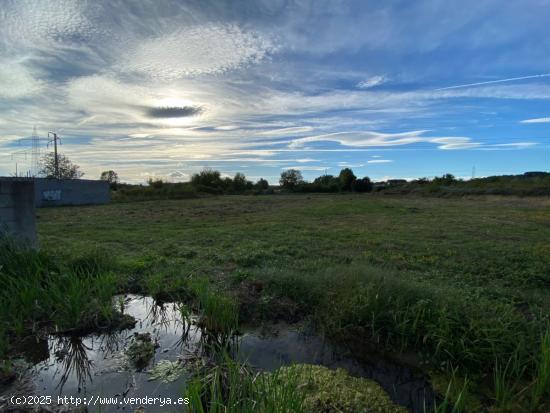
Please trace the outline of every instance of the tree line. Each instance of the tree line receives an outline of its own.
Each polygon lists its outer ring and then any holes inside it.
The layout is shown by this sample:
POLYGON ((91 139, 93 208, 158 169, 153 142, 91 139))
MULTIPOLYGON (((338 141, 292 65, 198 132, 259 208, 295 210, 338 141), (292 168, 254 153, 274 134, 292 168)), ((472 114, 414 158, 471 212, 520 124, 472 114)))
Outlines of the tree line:
POLYGON ((373 188, 373 184, 369 177, 357 178, 350 168, 345 168, 340 171, 339 176, 335 176, 326 174, 315 178, 313 182, 308 182, 304 180, 300 171, 295 169, 289 169, 282 172, 279 181, 280 187, 285 190, 293 192, 371 192, 373 188))

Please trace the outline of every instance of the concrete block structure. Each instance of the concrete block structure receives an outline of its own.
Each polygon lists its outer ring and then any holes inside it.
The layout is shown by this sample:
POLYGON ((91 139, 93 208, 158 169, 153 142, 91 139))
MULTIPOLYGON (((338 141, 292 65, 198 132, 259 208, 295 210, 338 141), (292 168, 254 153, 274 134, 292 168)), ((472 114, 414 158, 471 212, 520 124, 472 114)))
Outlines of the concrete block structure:
POLYGON ((60 179, 34 178, 35 185, 34 188, 36 208, 42 207, 72 205, 83 205, 104 204, 110 202, 110 192, 109 183, 105 181, 76 179, 60 179))
POLYGON ((33 248, 37 247, 36 223, 35 208, 35 192, 33 179, 17 178, 0 178, 0 236, 8 236, 33 248))

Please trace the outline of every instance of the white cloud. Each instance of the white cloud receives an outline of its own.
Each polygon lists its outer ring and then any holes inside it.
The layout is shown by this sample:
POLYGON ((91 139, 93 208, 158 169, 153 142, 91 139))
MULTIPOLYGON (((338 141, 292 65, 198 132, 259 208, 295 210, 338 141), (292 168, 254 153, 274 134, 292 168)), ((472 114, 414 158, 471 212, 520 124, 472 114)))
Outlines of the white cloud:
POLYGON ((16 62, 12 62, 8 64, 2 63, 0 65, 0 98, 16 98, 33 95, 39 92, 43 88, 44 84, 43 82, 35 78, 23 64, 16 62))
POLYGON ((236 25, 224 24, 204 24, 177 30, 168 34, 163 34, 157 37, 141 40, 126 52, 119 66, 119 70, 140 73, 156 79, 171 80, 189 76, 220 73, 239 68, 248 64, 259 62, 276 49, 274 43, 259 32, 245 31, 236 25))
POLYGON ((298 127, 291 127, 269 130, 260 132, 261 135, 276 136, 284 135, 301 134, 306 132, 310 132, 314 129, 310 126, 302 126, 298 127))
POLYGON ((308 166, 300 165, 298 166, 285 166, 280 169, 284 170, 291 169, 295 169, 303 171, 324 171, 332 168, 325 166, 308 166))
POLYGON ((473 141, 467 137, 427 137, 423 135, 428 131, 422 130, 398 133, 383 133, 372 131, 339 132, 294 139, 290 141, 289 148, 302 148, 306 143, 325 141, 332 142, 336 142, 343 146, 359 148, 364 147, 377 147, 405 145, 424 142, 437 144, 439 149, 451 150, 454 149, 465 149, 478 147, 482 144, 473 141))
POLYGON ((302 147, 307 143, 323 141, 337 142, 345 146, 360 147, 385 146, 402 145, 425 141, 421 135, 426 131, 415 131, 391 134, 371 131, 355 131, 351 132, 339 132, 321 135, 311 136, 292 140, 289 145, 290 148, 297 148, 302 147))
POLYGON ((482 148, 483 149, 515 149, 523 149, 532 147, 537 145, 537 143, 533 142, 513 142, 515 143, 510 143, 496 144, 488 145, 482 148))
POLYGON ((394 160, 382 159, 378 159, 376 160, 369 160, 366 162, 370 164, 385 163, 392 163, 393 161, 394 160))
POLYGON ((438 138, 429 138, 428 141, 434 143, 440 144, 438 147, 439 149, 448 150, 467 149, 479 147, 481 144, 476 142, 472 142, 470 138, 464 137, 440 137, 438 138))
POLYGON ((358 88, 363 89, 367 89, 376 86, 380 85, 386 82, 388 80, 383 76, 374 76, 359 82, 357 85, 358 88))
POLYGON ((338 166, 342 167, 357 168, 363 167, 366 165, 362 163, 354 164, 346 162, 340 162, 339 161, 338 166))
POLYGON ((518 77, 502 79, 465 84, 457 85, 435 89, 440 91, 442 90, 446 90, 462 88, 468 88, 483 85, 501 83, 511 82, 515 81, 532 79, 550 77, 550 74, 536 74, 538 75, 533 75, 518 77))
POLYGON ((525 124, 534 123, 550 123, 550 117, 546 117, 544 118, 536 118, 523 120, 519 123, 527 123, 525 124))
POLYGON ((0 22, 3 27, 2 31, 12 42, 21 43, 27 46, 38 47, 46 47, 56 45, 61 45, 65 42, 69 42, 77 37, 81 40, 98 34, 99 30, 85 13, 94 14, 91 9, 86 10, 86 2, 74 0, 43 0, 39 1, 29 0, 18 0, 11 2, 7 1, 5 12, 0 14, 0 22))

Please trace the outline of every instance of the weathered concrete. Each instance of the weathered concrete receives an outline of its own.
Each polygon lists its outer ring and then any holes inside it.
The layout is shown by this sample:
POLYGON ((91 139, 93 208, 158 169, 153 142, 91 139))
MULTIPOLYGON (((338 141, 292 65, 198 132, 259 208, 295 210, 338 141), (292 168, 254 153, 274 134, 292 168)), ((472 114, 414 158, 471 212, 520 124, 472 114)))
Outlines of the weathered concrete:
POLYGON ((16 178, 0 178, 0 235, 6 235, 26 244, 33 248, 37 247, 36 223, 35 210, 34 183, 32 179, 16 178))
POLYGON ((69 179, 62 180, 41 178, 35 178, 35 199, 36 207, 58 206, 69 205, 80 205, 103 204, 110 202, 110 191, 108 182, 95 180, 69 179))

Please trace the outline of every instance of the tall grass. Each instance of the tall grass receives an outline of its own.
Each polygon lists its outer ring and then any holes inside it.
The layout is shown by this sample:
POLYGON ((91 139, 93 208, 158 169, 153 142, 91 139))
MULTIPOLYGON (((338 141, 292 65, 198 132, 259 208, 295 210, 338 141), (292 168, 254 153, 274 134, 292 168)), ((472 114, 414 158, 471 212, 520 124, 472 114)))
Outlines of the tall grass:
MULTIPOLYGON (((533 385, 530 405, 532 411, 536 411, 541 405, 545 396, 550 398, 550 328, 547 328, 541 340, 539 353, 536 359, 536 373, 533 385)), ((548 399, 546 406, 550 409, 550 402, 548 399)))
POLYGON ((245 365, 233 360, 226 354, 222 362, 214 367, 209 371, 190 381, 185 393, 190 400, 190 411, 197 413, 298 413, 304 412, 304 393, 299 389, 298 374, 281 374, 279 370, 271 374, 263 373, 254 373, 245 365))
POLYGON ((228 339, 237 332, 239 321, 239 310, 236 301, 230 297, 213 289, 205 280, 201 280, 194 283, 192 287, 198 302, 200 321, 200 325, 208 332, 218 335, 223 339, 228 339))
POLYGON ((83 328, 96 327, 108 321, 113 313, 112 296, 118 287, 113 273, 105 272, 105 268, 97 263, 91 266, 84 263, 91 261, 84 256, 78 265, 65 265, 56 263, 50 256, 42 252, 25 249, 7 239, 0 239, 0 303, 0 345, 1 357, 5 356, 15 337, 32 333, 40 326, 51 326, 58 330, 77 330, 83 328))
POLYGON ((316 274, 269 271, 258 275, 273 293, 294 299, 312 314, 327 334, 341 340, 373 342, 397 351, 412 350, 420 353, 423 359, 450 376, 456 368, 461 375, 479 378, 480 372, 489 371, 493 383, 495 405, 507 409, 518 402, 525 405, 531 387, 531 405, 537 408, 547 400, 550 377, 550 340, 548 332, 541 338, 540 333, 545 327, 544 315, 531 314, 527 317, 516 309, 512 303, 480 297, 465 290, 397 277, 385 269, 360 266, 331 268, 316 274))

